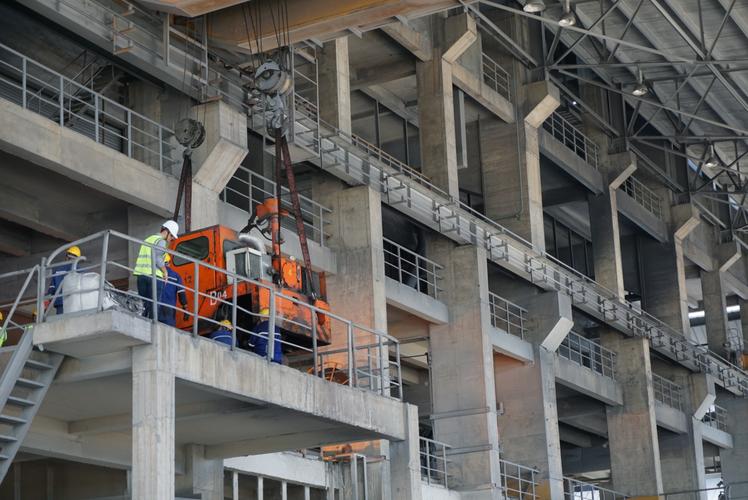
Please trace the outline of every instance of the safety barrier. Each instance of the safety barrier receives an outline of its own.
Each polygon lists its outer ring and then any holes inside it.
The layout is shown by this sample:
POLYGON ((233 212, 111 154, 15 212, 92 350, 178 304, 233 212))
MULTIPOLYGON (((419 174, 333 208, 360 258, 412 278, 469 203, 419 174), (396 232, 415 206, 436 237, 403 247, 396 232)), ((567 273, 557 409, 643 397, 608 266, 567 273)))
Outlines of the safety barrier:
POLYGON ((682 410, 682 390, 681 386, 657 374, 653 373, 653 382, 654 396, 655 400, 665 405, 678 410, 682 410))
POLYGON ((558 113, 554 112, 543 124, 543 128, 550 133, 553 137, 595 169, 599 169, 599 146, 558 113))
POLYGON ((430 485, 437 485, 449 488, 447 451, 451 446, 435 440, 423 437, 419 437, 420 447, 421 475, 421 480, 430 485))
POLYGON ((725 432, 729 432, 728 431, 726 423, 727 411, 722 407, 717 405, 713 405, 706 413, 702 419, 702 422, 708 426, 712 427, 725 432))
POLYGON ((564 480, 564 489, 566 500, 627 500, 629 496, 613 490, 600 487, 596 485, 565 477, 564 480))
POLYGON ((500 470, 501 486, 503 493, 503 498, 515 500, 536 500, 538 496, 537 491, 538 483, 536 477, 537 469, 532 468, 502 459, 499 460, 500 470))
POLYGON ((262 264, 248 254, 246 264, 246 275, 220 268, 200 260, 200 255, 191 256, 168 249, 174 268, 179 271, 192 273, 192 279, 176 288, 185 291, 186 303, 165 303, 158 292, 165 282, 156 276, 154 263, 151 276, 140 280, 145 296, 129 289, 128 282, 135 269, 127 263, 127 255, 137 255, 141 246, 156 247, 116 231, 104 231, 71 243, 79 246, 87 258, 76 262, 76 273, 69 270, 70 261, 63 260, 68 245, 57 250, 41 262, 40 273, 44 277, 36 294, 37 323, 61 319, 55 312, 56 299, 62 298, 62 316, 90 313, 107 309, 117 309, 146 317, 152 322, 182 321, 190 327, 182 333, 211 342, 204 334, 222 326, 221 321, 228 320, 231 325, 224 343, 226 348, 253 356, 252 345, 266 342, 265 355, 270 362, 275 354, 275 343, 280 342, 288 365, 317 377, 372 391, 402 400, 400 349, 398 341, 385 333, 360 325, 301 299, 276 290, 262 264), (268 296, 269 312, 263 315, 239 297, 247 297, 252 286, 257 288, 258 295, 268 296), (51 291, 45 288, 55 274, 65 275, 63 285, 51 291), (261 334, 256 332, 275 332, 277 327, 296 332, 295 336, 261 334), (331 341, 326 345, 320 337, 321 325, 328 325, 331 341), (294 306, 299 312, 294 318, 282 314, 282 309, 294 306), (261 329, 257 324, 266 321, 261 329))
POLYGON ((442 278, 441 273, 443 266, 404 247, 384 237, 383 242, 385 269, 385 275, 403 284, 411 287, 435 299, 439 299, 441 289, 438 284, 442 278))
POLYGON ((621 186, 620 189, 629 196, 641 206, 658 218, 662 219, 661 204, 661 200, 659 196, 632 175, 628 177, 621 186))
POLYGON ((508 72, 484 52, 481 54, 482 62, 482 74, 484 83, 492 89, 507 99, 511 99, 510 86, 510 76, 508 72))
MULTIPOLYGON (((266 199, 275 197, 276 183, 273 181, 240 165, 227 185, 221 193, 220 199, 251 214, 257 205, 263 203, 266 199)), ((330 224, 329 217, 332 210, 305 196, 299 195, 303 221, 308 238, 325 247, 326 233, 326 225, 330 224)), ((292 210, 289 188, 282 186, 281 206, 288 210, 292 210)), ((290 218, 283 218, 281 225, 287 229, 296 232, 295 221, 290 218)))
POLYGON ((489 309, 492 326, 499 328, 513 335, 518 336, 523 339, 526 331, 525 323, 527 315, 527 310, 503 298, 492 292, 489 292, 489 309))
POLYGON ((557 351, 558 355, 601 375, 615 380, 615 352, 602 346, 596 342, 586 338, 574 332, 570 332, 560 345, 557 351))
POLYGON ((177 144, 172 131, 158 123, 34 61, 0 43, 0 96, 44 117, 84 135, 97 142, 159 170, 171 172, 177 162, 182 161, 176 152, 177 144))

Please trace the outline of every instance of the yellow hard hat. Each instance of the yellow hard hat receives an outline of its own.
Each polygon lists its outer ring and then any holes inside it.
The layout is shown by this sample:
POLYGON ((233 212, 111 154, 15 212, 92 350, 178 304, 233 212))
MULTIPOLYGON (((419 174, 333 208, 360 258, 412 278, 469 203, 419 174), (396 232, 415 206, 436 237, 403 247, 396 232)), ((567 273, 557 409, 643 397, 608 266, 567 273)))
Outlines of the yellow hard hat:
POLYGON ((81 251, 79 247, 77 246, 72 246, 67 249, 67 254, 69 255, 73 255, 76 257, 81 257, 81 251))
POLYGON ((219 323, 223 326, 225 326, 229 328, 232 328, 232 324, 231 321, 227 320, 223 320, 219 323))
POLYGON ((259 313, 261 315, 269 315, 269 310, 266 306, 266 308, 262 308, 259 313))
POLYGON ((167 252, 164 256, 164 262, 168 264, 172 259, 171 255, 168 253, 167 252))
POLYGON ((3 314, 0 310, 0 320, 1 322, 4 318, 3 314))

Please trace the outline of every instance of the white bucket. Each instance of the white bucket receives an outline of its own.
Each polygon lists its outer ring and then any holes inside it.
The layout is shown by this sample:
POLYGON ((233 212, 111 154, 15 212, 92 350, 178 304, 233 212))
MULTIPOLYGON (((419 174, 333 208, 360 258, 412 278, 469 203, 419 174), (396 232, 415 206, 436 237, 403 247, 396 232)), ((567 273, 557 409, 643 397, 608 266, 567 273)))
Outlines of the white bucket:
MULTIPOLYGON (((80 311, 93 310, 98 306, 99 288, 101 279, 99 273, 85 273, 69 272, 62 281, 63 307, 64 313, 71 313, 80 311)), ((104 310, 114 305, 113 301, 105 293, 103 303, 104 310)))

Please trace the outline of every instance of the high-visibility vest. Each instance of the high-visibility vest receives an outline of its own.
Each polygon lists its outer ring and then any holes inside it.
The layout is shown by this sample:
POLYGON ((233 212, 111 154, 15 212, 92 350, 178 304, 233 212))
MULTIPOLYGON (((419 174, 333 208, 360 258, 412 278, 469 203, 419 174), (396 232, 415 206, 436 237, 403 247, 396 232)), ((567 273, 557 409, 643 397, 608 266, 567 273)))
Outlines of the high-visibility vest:
MULTIPOLYGON (((141 245, 137 259, 135 264, 134 275, 151 276, 152 274, 152 248, 147 245, 141 245)), ((150 236, 144 240, 145 242, 155 246, 162 239, 160 234, 156 234, 151 236, 150 236)), ((156 276, 163 279, 163 272, 157 265, 156 270, 156 276)))

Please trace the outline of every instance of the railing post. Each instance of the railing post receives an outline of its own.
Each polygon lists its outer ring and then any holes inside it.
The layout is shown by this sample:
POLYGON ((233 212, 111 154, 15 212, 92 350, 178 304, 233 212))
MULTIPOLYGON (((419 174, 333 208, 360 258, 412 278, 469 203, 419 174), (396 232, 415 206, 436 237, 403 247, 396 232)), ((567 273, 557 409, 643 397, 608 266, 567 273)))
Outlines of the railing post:
POLYGON ((151 247, 151 259, 152 281, 152 318, 152 323, 157 323, 158 311, 157 297, 157 289, 157 285, 158 279, 156 273, 156 265, 154 257, 154 252, 155 248, 151 247))
POLYGON ((232 290, 232 339, 231 350, 234 350, 236 347, 237 323, 237 294, 238 296, 237 279, 235 278, 233 279, 232 290))
POLYGON ((128 138, 127 151, 128 157, 132 158, 132 114, 129 109, 127 112, 127 140, 128 138))
POLYGON ((398 383, 398 399, 402 401, 403 395, 402 372, 401 368, 400 349, 400 343, 396 341, 395 345, 396 351, 396 356, 398 383))
POLYGON ((354 385, 353 379, 355 375, 354 361, 353 340, 353 330, 352 323, 348 320, 347 325, 348 353, 347 351, 348 361, 349 379, 348 384, 350 387, 354 385))
POLYGON ((270 294, 269 295, 270 300, 269 307, 268 332, 267 333, 267 349, 266 356, 268 361, 272 361, 275 347, 275 336, 276 314, 276 301, 275 292, 273 289, 269 289, 270 294))
POLYGON ((64 127, 64 79, 60 74, 59 81, 59 98, 58 100, 60 109, 59 114, 59 125, 64 127))
MULTIPOLYGON (((94 97, 94 123, 95 141, 99 143, 100 132, 99 128, 100 128, 99 124, 100 114, 100 101, 98 93, 93 93, 94 97)), ((103 135, 101 141, 103 144, 103 135)))
POLYGON ((200 268, 196 260, 194 263, 194 272, 193 295, 193 324, 192 333, 193 337, 198 337, 199 321, 198 313, 199 311, 199 297, 200 293, 199 282, 199 270, 200 268))
POLYGON ((443 471, 444 483, 444 487, 448 489, 448 471, 446 455, 446 447, 443 443, 442 446, 442 459, 443 471))
POLYGON ((158 127, 159 154, 159 171, 163 173, 163 161, 164 157, 163 138, 163 129, 161 125, 157 125, 158 127))
POLYGON ((22 81, 21 85, 22 89, 22 107, 26 110, 27 104, 27 61, 26 57, 22 57, 22 81))
POLYGON ((103 311, 104 285, 106 278, 107 256, 110 233, 108 231, 104 233, 102 244, 99 287, 97 302, 97 311, 103 311))
POLYGON ((318 333, 317 328, 317 312, 315 308, 311 308, 311 315, 312 337, 313 364, 313 372, 315 377, 318 376, 318 357, 318 341, 317 337, 318 333))
POLYGON ((38 286, 36 305, 37 314, 35 320, 37 324, 41 323, 46 312, 44 305, 44 297, 46 293, 46 257, 42 257, 39 270, 38 281, 37 288, 38 286))
POLYGON ((431 462, 431 452, 430 445, 429 441, 425 441, 426 459, 427 484, 431 485, 431 477, 432 473, 431 462))
POLYGON ((379 359, 380 371, 379 375, 380 381, 380 394, 385 395, 385 358, 383 337, 380 335, 378 335, 379 351, 379 359))

